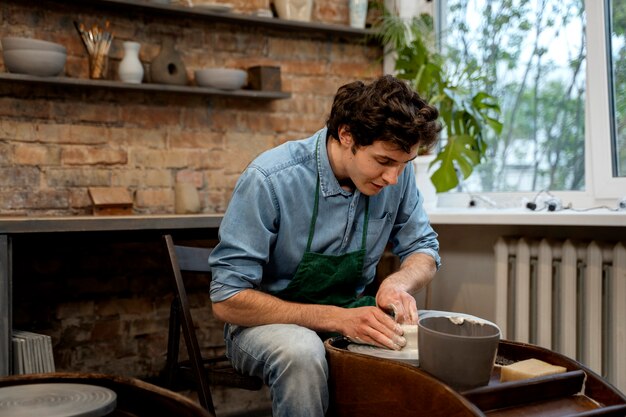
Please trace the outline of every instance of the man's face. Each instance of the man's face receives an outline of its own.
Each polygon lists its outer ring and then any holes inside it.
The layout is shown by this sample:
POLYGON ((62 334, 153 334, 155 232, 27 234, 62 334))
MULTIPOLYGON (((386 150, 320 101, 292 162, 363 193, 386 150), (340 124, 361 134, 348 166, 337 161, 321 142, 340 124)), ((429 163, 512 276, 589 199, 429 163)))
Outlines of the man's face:
POLYGON ((378 194, 384 187, 396 184, 407 163, 416 158, 418 149, 417 144, 412 148, 411 152, 407 153, 399 149, 389 142, 383 141, 375 141, 371 146, 357 147, 353 146, 351 151, 347 158, 345 166, 348 175, 356 187, 364 194, 369 196, 378 194))

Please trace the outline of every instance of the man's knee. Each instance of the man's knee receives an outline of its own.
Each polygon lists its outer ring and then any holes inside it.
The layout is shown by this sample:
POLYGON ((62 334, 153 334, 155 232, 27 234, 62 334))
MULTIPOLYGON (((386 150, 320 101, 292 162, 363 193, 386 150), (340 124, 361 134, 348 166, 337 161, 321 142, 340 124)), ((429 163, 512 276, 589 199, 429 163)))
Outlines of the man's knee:
POLYGON ((322 341, 315 332, 308 331, 304 332, 299 332, 291 339, 289 343, 283 345, 274 352, 272 362, 284 364, 283 370, 290 372, 306 372, 327 375, 328 371, 324 346, 322 341))

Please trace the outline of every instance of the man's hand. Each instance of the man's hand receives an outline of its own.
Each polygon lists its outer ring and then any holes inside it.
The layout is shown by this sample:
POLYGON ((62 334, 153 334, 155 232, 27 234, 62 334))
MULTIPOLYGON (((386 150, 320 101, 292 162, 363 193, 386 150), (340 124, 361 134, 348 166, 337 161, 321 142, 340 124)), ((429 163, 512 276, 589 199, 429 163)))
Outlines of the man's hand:
POLYGON ((341 321, 341 333, 354 342, 368 344, 395 350, 401 349, 406 343, 405 338, 401 336, 402 330, 392 317, 377 307, 358 307, 358 308, 343 309, 341 321))
POLYGON ((396 322, 406 324, 417 324, 418 314, 417 307, 415 299, 412 295, 404 291, 398 289, 392 285, 384 285, 384 281, 379 290, 376 297, 377 304, 380 308, 388 312, 392 315, 396 322))
POLYGON ((398 323, 416 324, 418 319, 418 313, 415 299, 413 295, 428 284, 434 276, 436 271, 436 266, 435 261, 430 255, 422 253, 414 253, 405 259, 399 270, 385 278, 380 285, 376 297, 377 305, 382 309, 392 314, 398 323))

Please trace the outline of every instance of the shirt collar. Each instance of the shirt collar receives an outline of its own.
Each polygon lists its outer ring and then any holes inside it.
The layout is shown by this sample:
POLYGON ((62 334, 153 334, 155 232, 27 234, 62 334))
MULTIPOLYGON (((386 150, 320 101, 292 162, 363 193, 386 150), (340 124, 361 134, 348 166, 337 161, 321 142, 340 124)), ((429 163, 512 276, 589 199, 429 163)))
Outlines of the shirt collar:
POLYGON ((352 196, 352 192, 344 190, 340 185, 331 167, 327 151, 326 140, 334 140, 329 137, 327 138, 327 127, 317 132, 319 152, 319 158, 317 158, 317 164, 320 180, 320 187, 321 195, 325 197, 337 195, 352 196))

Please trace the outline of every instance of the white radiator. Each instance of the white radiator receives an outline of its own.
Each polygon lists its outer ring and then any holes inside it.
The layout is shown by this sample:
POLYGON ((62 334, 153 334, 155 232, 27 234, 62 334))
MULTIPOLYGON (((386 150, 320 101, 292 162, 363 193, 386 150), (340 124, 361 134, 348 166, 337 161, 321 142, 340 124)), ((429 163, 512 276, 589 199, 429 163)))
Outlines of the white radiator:
POLYGON ((534 344, 553 350, 575 359, 606 378, 622 392, 626 392, 626 248, 624 243, 588 242, 537 240, 526 238, 499 238, 495 245, 496 322, 500 326, 503 338, 534 344))

